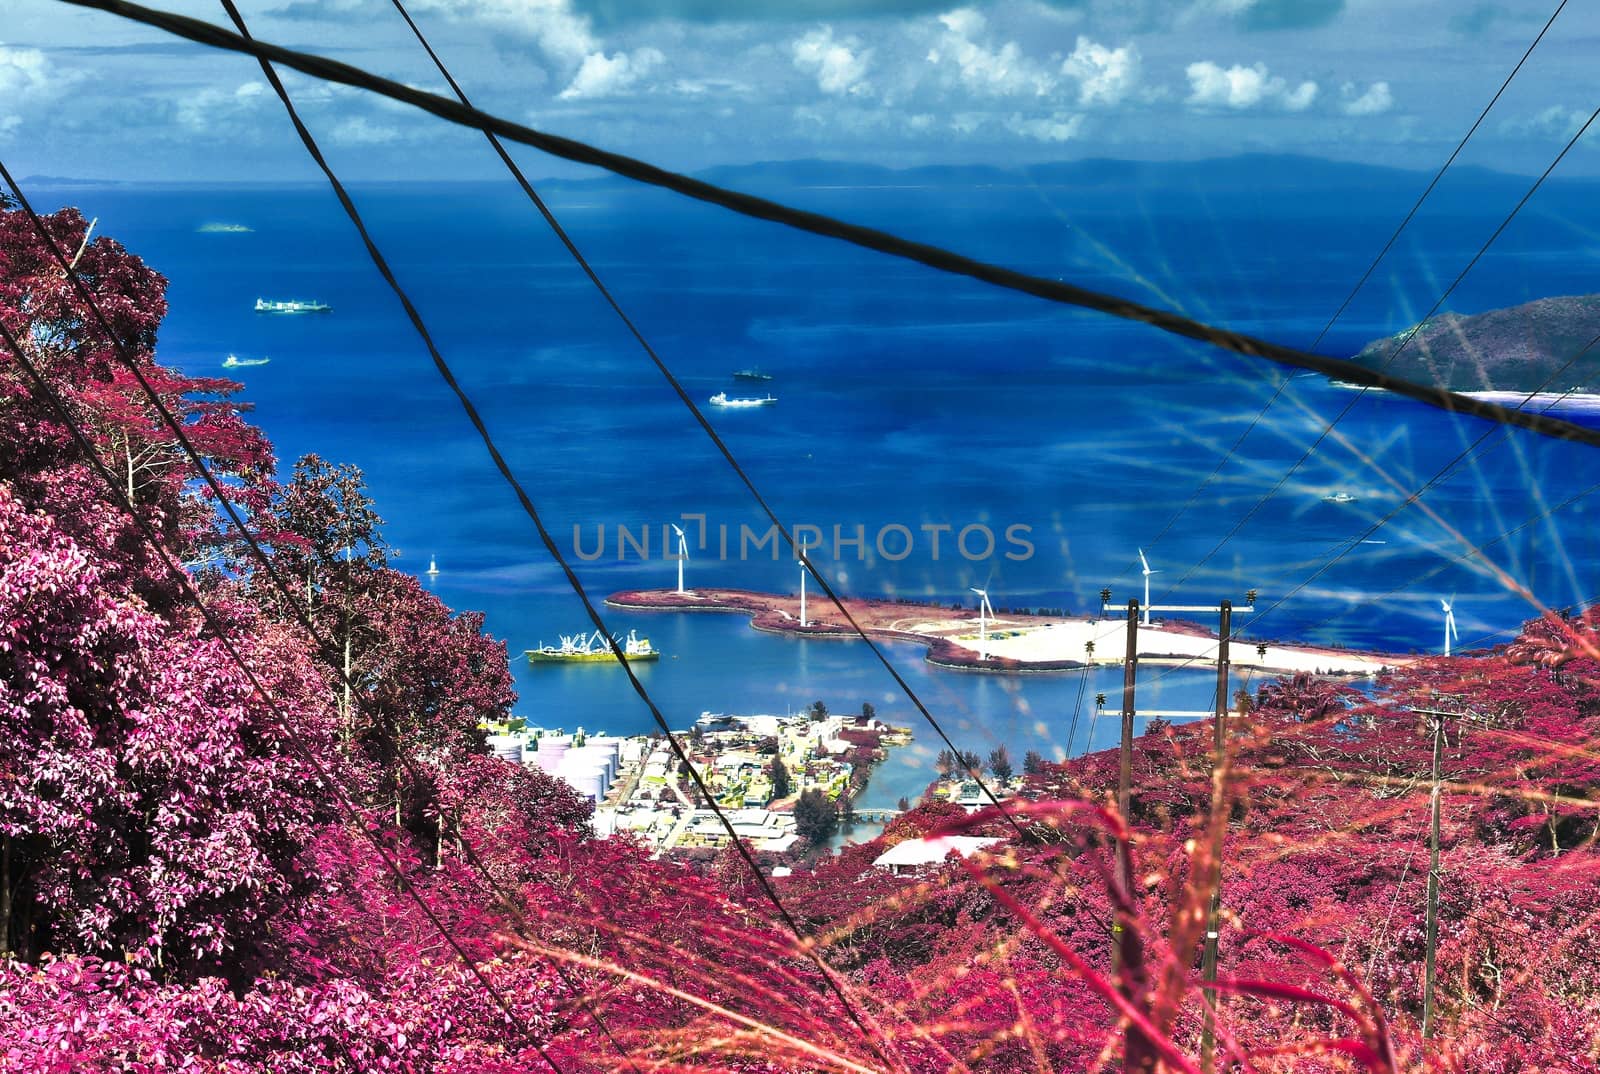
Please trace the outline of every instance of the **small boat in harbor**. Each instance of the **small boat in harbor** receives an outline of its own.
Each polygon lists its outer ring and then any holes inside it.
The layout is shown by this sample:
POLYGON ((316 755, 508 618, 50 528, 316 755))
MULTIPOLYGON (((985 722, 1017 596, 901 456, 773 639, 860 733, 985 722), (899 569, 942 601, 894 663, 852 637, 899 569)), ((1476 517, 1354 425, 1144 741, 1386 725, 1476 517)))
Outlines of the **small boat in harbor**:
MULTIPOLYGON (((615 655, 601 631, 570 636, 563 635, 559 646, 543 646, 525 651, 530 664, 551 663, 601 663, 615 660, 615 655)), ((651 661, 659 659, 660 654, 647 639, 638 637, 631 629, 625 641, 621 642, 623 653, 629 661, 651 661)))
POLYGON ((724 392, 720 392, 708 399, 711 405, 726 408, 753 408, 773 405, 777 401, 775 397, 769 394, 765 397, 751 398, 730 397, 724 392))
POLYGON ((230 353, 221 363, 224 368, 230 369, 248 367, 260 366, 270 363, 270 358, 264 356, 260 358, 241 358, 230 353))
POLYGON ((279 313, 290 314, 330 312, 332 307, 319 301, 283 300, 268 300, 257 298, 254 309, 259 313, 279 313))
POLYGON ((732 375, 735 380, 763 382, 769 382, 773 380, 772 376, 761 371, 755 367, 735 371, 732 375))

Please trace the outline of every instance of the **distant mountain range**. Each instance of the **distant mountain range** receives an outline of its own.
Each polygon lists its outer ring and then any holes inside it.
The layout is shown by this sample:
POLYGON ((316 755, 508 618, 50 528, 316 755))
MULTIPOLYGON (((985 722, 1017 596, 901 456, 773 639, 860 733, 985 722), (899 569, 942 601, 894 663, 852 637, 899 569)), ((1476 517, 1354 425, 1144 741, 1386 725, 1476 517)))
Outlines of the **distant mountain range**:
POLYGON ((1459 391, 1497 390, 1566 392, 1575 388, 1587 394, 1600 394, 1600 347, 1589 347, 1600 333, 1600 294, 1545 298, 1512 307, 1468 315, 1447 312, 1424 321, 1414 337, 1389 365, 1390 357, 1412 329, 1368 343, 1354 358, 1357 363, 1406 379, 1459 391))

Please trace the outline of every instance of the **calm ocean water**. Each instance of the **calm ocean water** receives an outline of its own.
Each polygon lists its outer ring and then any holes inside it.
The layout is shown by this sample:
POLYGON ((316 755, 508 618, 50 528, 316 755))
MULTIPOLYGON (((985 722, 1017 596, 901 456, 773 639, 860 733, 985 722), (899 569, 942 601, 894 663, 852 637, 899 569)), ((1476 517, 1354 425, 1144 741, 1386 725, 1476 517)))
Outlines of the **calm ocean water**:
MULTIPOLYGON (((777 407, 711 418, 787 522, 867 534, 866 548, 816 551, 846 593, 954 601, 985 585, 997 606, 1095 607, 1102 584, 1134 597, 1139 544, 1152 557, 1157 599, 1204 604, 1257 587, 1269 606, 1402 498, 1463 449, 1485 426, 1369 394, 1283 489, 1178 590, 1168 591, 1295 462, 1352 393, 1300 376, 1172 530, 1154 538, 1249 424, 1285 372, 1089 314, 1068 310, 641 190, 601 182, 553 187, 552 206, 697 401, 736 386, 729 372, 753 364, 772 374, 777 407), (978 524, 1001 538, 994 557, 965 559, 953 534, 978 524), (875 553, 873 535, 897 525, 913 534, 911 554, 896 562, 875 553), (1032 556, 1007 560, 1003 531, 1026 525, 1032 556), (927 527, 949 526, 935 560, 927 527), (1340 506, 1321 498, 1339 489, 1358 498, 1340 506)), ((363 467, 406 570, 438 560, 437 593, 456 609, 481 609, 514 652, 585 628, 582 612, 325 189, 39 188, 42 205, 76 204, 172 280, 159 357, 194 374, 220 375, 223 356, 271 357, 270 365, 233 371, 285 464, 308 451, 363 467), (257 296, 330 301, 329 316, 273 317, 251 312, 257 296), (248 235, 200 231, 217 222, 249 225, 248 235)), ((675 581, 675 565, 660 558, 661 527, 687 513, 707 516, 709 548, 691 550, 689 582, 794 590, 798 570, 766 548, 739 557, 739 527, 765 528, 734 476, 515 191, 506 186, 392 186, 355 192, 380 241, 498 440, 568 552, 605 534, 605 554, 577 565, 590 594, 675 581), (650 559, 617 558, 617 526, 651 528, 650 559), (731 532, 728 560, 718 559, 718 526, 731 532)), ((769 185, 762 191, 1028 270, 1126 294, 1298 346, 1312 341, 1427 178, 1346 169, 1319 187, 1277 184, 1238 167, 1230 182, 1195 182, 1192 168, 1166 183, 980 185, 957 172, 880 188, 769 185)), ((1587 487, 1594 469, 1578 449, 1516 432, 1456 471, 1422 500, 1447 526, 1414 505, 1250 629, 1260 634, 1407 650, 1438 646, 1440 598, 1454 596, 1464 642, 1512 629, 1533 610, 1456 557, 1587 487)), ((757 635, 739 617, 614 614, 613 625, 645 631, 667 657, 642 676, 671 720, 684 726, 702 711, 781 711, 822 698, 836 711, 870 701, 889 719, 915 724, 915 713, 862 645, 757 635)), ((1344 355, 1421 317, 1527 184, 1477 175, 1448 184, 1320 347, 1344 355)), ((898 667, 968 748, 1062 748, 1081 688, 1078 676, 1000 677, 929 669, 917 647, 889 646, 898 667)), ((1593 189, 1575 185, 1542 193, 1448 303, 1463 313, 1591 289, 1595 235, 1581 223, 1593 189)), ((523 714, 538 724, 644 732, 650 718, 613 667, 531 668, 514 658, 523 714)), ((1582 502, 1491 547, 1492 557, 1552 606, 1588 598, 1599 552, 1582 502)), ((1210 705, 1210 674, 1147 671, 1140 702, 1169 708, 1210 705)), ((929 779, 932 734, 883 772, 869 797, 889 803, 929 779)), ((1091 677, 1073 752, 1085 748, 1093 692, 1121 687, 1116 669, 1091 677)), ((1110 745, 1115 730, 1103 720, 1093 745, 1110 745)))

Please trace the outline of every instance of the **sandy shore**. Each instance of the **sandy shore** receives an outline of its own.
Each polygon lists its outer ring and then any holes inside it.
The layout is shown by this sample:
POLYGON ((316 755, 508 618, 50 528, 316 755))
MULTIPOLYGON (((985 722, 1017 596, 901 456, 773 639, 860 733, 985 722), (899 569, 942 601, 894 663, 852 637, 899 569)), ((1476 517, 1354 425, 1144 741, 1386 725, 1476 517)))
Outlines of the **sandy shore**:
MULTIPOLYGON (((910 641, 926 644, 930 662, 955 668, 1001 672, 1074 671, 1092 660, 1095 665, 1121 665, 1126 649, 1126 618, 1098 619, 1005 614, 989 619, 987 643, 980 643, 977 611, 913 603, 849 598, 844 603, 850 615, 866 634, 876 639, 910 641), (1092 657, 1086 646, 1093 641, 1092 657)), ((638 610, 734 612, 748 614, 754 628, 814 637, 854 638, 855 631, 828 599, 808 598, 806 627, 800 626, 799 597, 730 589, 700 589, 680 594, 672 590, 632 590, 608 596, 607 605, 638 610)), ((1235 640, 1230 653, 1233 666, 1277 673, 1306 671, 1358 676, 1373 675, 1384 667, 1411 663, 1411 657, 1269 642, 1262 656, 1255 642, 1235 640)), ((1143 663, 1173 665, 1192 662, 1200 666, 1215 661, 1217 635, 1191 622, 1157 620, 1138 631, 1138 659, 1143 663)))

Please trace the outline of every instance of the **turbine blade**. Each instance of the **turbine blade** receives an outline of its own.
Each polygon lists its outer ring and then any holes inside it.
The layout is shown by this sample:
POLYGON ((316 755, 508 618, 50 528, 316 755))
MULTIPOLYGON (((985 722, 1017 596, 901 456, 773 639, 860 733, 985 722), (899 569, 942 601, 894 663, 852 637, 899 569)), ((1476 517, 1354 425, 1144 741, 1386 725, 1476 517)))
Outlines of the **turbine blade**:
POLYGON ((1149 567, 1148 561, 1145 556, 1141 547, 1138 551, 1144 573, 1152 573, 1149 567))

